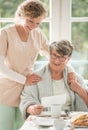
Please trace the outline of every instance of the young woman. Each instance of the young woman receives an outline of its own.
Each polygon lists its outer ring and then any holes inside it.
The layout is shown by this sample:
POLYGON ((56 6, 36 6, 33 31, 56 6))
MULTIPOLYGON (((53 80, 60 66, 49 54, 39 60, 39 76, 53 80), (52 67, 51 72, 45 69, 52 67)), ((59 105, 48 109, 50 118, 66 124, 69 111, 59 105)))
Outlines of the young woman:
POLYGON ((0 78, 0 130, 17 130, 20 126, 22 124, 22 120, 20 112, 18 107, 20 99, 20 95, 24 86, 27 85, 31 85, 41 80, 41 77, 37 75, 32 72, 32 68, 38 55, 40 51, 46 55, 48 54, 48 42, 45 36, 38 27, 46 16, 46 11, 43 5, 40 1, 34 0, 26 0, 18 6, 15 16, 15 22, 13 25, 5 27, 0 30, 0 78))

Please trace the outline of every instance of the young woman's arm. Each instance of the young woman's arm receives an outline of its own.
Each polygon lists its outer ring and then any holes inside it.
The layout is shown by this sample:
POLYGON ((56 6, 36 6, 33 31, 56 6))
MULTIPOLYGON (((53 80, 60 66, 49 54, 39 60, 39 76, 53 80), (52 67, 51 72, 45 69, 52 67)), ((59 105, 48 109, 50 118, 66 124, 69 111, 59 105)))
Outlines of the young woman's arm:
POLYGON ((4 63, 4 56, 0 56, 0 68, 1 76, 5 78, 7 78, 11 80, 15 81, 22 84, 25 84, 26 78, 26 77, 8 68, 4 63))

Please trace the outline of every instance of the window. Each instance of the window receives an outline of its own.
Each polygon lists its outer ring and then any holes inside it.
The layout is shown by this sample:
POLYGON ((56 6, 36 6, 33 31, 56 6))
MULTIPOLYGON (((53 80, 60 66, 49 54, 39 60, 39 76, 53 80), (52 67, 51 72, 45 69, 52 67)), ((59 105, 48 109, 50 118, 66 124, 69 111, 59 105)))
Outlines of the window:
MULTIPOLYGON (((88 79, 88 72, 87 74, 88 66, 88 35, 87 37, 88 31, 88 9, 87 4, 88 6, 88 0, 50 0, 40 0, 46 3, 46 7, 48 10, 48 16, 43 22, 41 26, 40 26, 43 30, 50 42, 61 39, 67 39, 71 41, 74 45, 75 49, 71 62, 77 72, 82 75, 85 79, 88 79)), ((0 26, 2 27, 6 25, 6 24, 10 24, 14 21, 13 20, 14 13, 19 3, 20 3, 24 0, 9 0, 3 1, 5 0, 0 0, 0 26)), ((45 58, 41 58, 39 55, 38 60, 47 60, 45 58)), ((44 65, 43 61, 41 63, 44 65)), ((39 62, 38 63, 39 65, 39 62)))
MULTIPOLYGON (((53 33, 54 31, 58 29, 58 31, 56 31, 58 35, 56 38, 57 39, 62 39, 64 38, 70 40, 74 45, 75 50, 73 54, 73 55, 71 62, 73 67, 74 65, 75 70, 80 74, 86 79, 88 79, 88 72, 87 74, 88 66, 88 35, 87 37, 88 31, 88 9, 87 4, 88 6, 88 1, 86 0, 78 0, 80 1, 74 0, 56 0, 57 2, 55 7, 55 5, 53 2, 54 6, 52 9, 53 11, 53 8, 57 7, 59 4, 58 9, 56 8, 57 13, 55 13, 55 17, 52 18, 59 17, 58 20, 58 24, 54 23, 56 24, 54 25, 55 29, 53 27, 53 33), (57 28, 55 26, 57 25, 58 25, 57 28)), ((54 37, 54 34, 53 35, 54 37)))
POLYGON ((79 0, 77 3, 77 0, 72 0, 71 3, 71 38, 74 45, 75 49, 73 56, 73 60, 75 60, 74 65, 74 66, 78 72, 79 73, 84 76, 85 79, 88 79, 88 72, 87 74, 88 66, 88 34, 87 36, 88 32, 88 9, 87 4, 88 6, 88 1, 86 0, 79 0))
POLYGON ((2 27, 9 24, 13 23, 13 20, 14 14, 19 3, 20 4, 22 1, 23 0, 17 0, 19 1, 14 0, 10 1, 10 0, 3 1, 5 0, 0 0, 0 27, 2 27))

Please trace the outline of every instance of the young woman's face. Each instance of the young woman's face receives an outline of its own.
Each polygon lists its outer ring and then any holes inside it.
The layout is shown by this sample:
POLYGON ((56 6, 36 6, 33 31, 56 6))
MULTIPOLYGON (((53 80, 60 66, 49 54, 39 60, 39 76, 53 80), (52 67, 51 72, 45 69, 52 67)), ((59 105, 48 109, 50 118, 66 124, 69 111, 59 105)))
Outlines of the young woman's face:
POLYGON ((65 70, 64 69, 70 58, 71 57, 65 56, 63 56, 58 53, 56 52, 58 51, 52 50, 52 52, 50 54, 50 67, 52 70, 53 71, 57 72, 61 70, 65 70))
POLYGON ((44 18, 43 16, 39 16, 39 17, 31 19, 32 18, 27 18, 22 20, 21 24, 26 31, 29 32, 34 29, 38 27, 41 23, 44 18))

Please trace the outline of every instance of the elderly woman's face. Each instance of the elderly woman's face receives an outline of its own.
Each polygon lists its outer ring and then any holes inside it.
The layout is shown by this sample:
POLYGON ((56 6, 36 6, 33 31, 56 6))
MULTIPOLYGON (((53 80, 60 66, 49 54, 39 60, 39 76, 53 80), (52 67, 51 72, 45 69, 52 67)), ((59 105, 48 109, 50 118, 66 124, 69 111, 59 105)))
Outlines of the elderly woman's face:
POLYGON ((60 55, 57 51, 53 50, 50 52, 50 66, 52 70, 58 71, 62 69, 64 69, 65 66, 68 62, 70 58, 71 57, 60 55))

